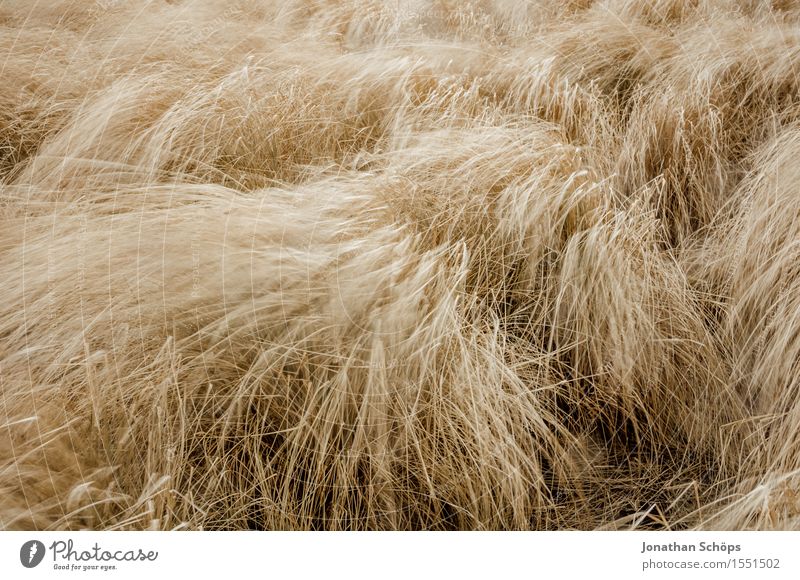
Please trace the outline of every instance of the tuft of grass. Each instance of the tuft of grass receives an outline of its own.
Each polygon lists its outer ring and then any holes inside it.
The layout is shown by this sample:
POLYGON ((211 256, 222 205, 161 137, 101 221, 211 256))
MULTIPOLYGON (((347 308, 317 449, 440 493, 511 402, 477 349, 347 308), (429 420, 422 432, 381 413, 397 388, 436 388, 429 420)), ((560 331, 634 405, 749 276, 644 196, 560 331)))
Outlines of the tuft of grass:
POLYGON ((765 529, 800 529, 800 327, 798 226, 800 10, 793 2, 692 1, 382 2, 367 0, 161 0, 34 3, 10 0, 0 6, 0 199, 0 528, 7 529, 765 529))

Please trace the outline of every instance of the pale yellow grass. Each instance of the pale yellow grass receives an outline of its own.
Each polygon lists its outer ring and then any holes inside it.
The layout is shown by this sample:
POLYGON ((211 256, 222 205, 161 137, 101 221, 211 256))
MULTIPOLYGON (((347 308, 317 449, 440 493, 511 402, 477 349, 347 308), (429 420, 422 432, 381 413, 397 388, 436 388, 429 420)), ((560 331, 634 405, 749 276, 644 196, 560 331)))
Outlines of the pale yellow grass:
POLYGON ((0 5, 0 527, 6 529, 617 529, 644 528, 800 529, 800 16, 800 3, 720 0, 587 1, 139 0, 135 2, 3 0, 0 5))

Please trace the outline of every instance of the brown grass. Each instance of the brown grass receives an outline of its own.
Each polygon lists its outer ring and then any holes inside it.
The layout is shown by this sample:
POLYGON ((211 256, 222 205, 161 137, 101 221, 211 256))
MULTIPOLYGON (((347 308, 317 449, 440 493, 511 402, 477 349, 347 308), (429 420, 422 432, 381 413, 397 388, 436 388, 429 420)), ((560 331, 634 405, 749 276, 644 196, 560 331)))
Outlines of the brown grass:
POLYGON ((6 529, 476 529, 631 528, 800 529, 800 76, 800 3, 726 0, 390 2, 367 0, 140 0, 135 2, 7 0, 0 4, 0 432, 0 527, 6 529))

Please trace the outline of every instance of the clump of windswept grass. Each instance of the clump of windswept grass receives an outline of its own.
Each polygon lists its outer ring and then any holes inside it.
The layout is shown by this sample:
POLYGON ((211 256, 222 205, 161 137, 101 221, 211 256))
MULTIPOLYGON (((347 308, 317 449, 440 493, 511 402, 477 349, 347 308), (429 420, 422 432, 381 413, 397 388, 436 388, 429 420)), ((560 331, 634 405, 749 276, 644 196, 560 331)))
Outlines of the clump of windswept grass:
POLYGON ((797 7, 743 2, 447 2, 143 0, 135 3, 4 3, 0 8, 0 45, 5 49, 0 106, 0 265, 5 297, 0 307, 0 527, 29 529, 516 529, 645 527, 798 528, 798 375, 797 168, 797 7))
POLYGON ((748 454, 742 457, 732 497, 737 499, 719 514, 709 513, 715 525, 756 527, 798 527, 798 485, 800 481, 800 450, 797 433, 799 372, 798 299, 798 202, 796 193, 800 172, 795 161, 800 150, 800 130, 793 125, 762 145, 750 161, 754 169, 740 184, 729 208, 718 217, 713 231, 690 256, 689 271, 729 298, 726 307, 719 315, 719 332, 728 348, 732 364, 731 386, 737 389, 747 406, 753 444, 748 454))

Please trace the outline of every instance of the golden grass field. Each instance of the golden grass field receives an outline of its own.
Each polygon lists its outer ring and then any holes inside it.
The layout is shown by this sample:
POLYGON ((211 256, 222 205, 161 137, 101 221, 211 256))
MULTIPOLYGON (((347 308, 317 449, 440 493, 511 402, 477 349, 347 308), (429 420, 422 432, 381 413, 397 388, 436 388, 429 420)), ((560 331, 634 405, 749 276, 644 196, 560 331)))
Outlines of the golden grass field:
POLYGON ((800 529, 800 2, 741 0, 483 0, 467 1, 289 0, 0 0, 0 529, 800 529))

